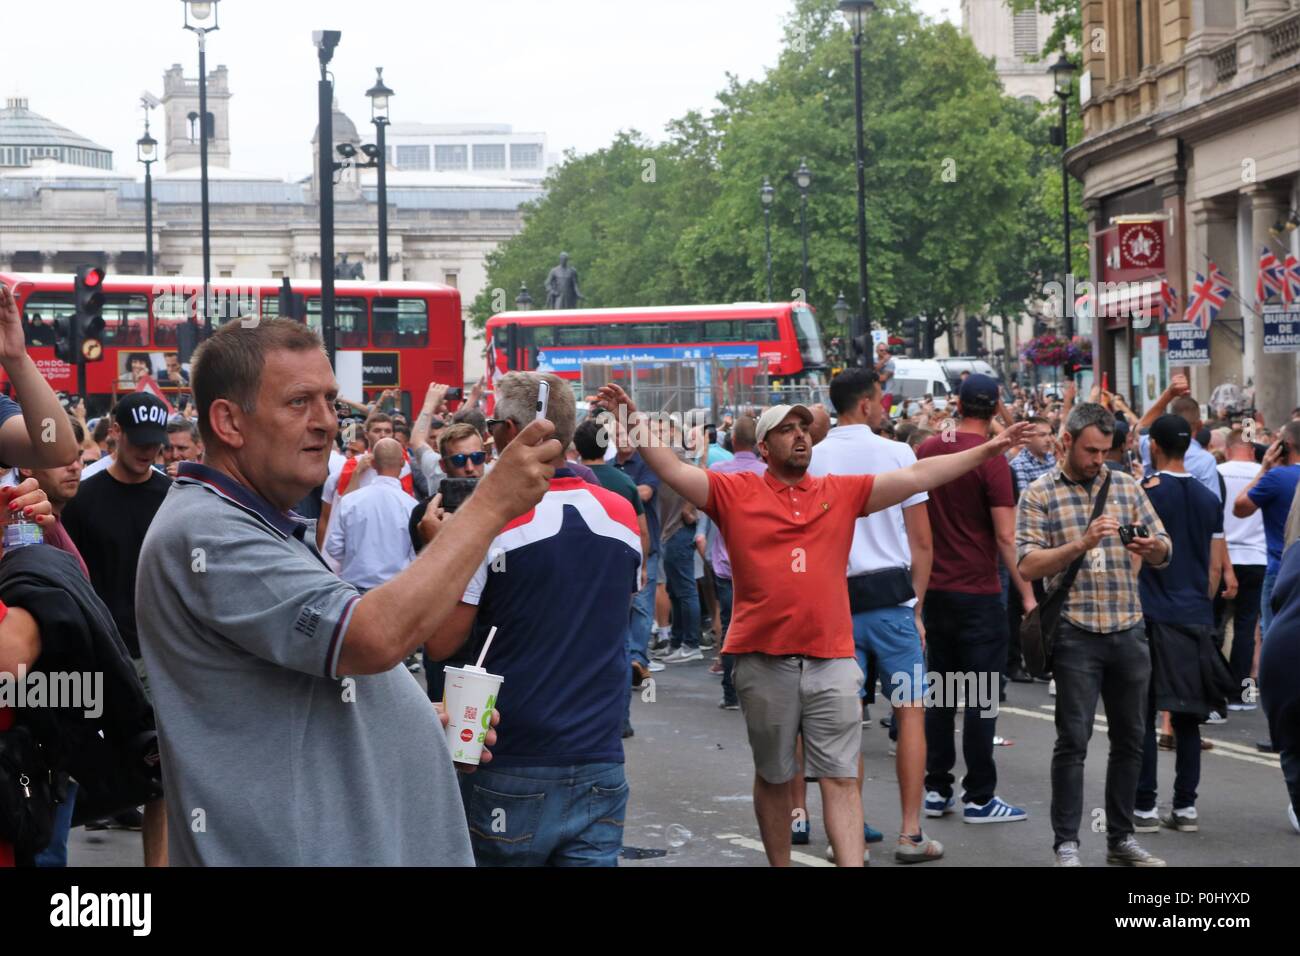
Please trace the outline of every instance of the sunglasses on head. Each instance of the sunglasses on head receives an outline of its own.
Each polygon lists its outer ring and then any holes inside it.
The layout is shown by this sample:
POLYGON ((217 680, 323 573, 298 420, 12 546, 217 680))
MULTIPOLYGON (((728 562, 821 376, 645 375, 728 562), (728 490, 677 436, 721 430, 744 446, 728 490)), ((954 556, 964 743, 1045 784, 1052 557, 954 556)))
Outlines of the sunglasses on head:
POLYGON ((465 467, 466 463, 471 461, 476 465, 481 465, 484 461, 486 456, 485 452, 479 451, 467 454, 463 453, 447 456, 445 460, 452 464, 454 467, 461 468, 465 467))

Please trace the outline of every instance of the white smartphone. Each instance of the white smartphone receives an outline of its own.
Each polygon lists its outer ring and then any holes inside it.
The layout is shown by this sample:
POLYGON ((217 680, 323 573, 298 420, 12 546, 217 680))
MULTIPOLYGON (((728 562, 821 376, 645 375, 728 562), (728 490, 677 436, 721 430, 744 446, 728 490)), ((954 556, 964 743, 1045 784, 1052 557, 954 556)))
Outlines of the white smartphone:
POLYGON ((539 383, 539 389, 536 410, 535 420, 541 420, 546 418, 548 408, 549 392, 549 383, 544 380, 539 383))

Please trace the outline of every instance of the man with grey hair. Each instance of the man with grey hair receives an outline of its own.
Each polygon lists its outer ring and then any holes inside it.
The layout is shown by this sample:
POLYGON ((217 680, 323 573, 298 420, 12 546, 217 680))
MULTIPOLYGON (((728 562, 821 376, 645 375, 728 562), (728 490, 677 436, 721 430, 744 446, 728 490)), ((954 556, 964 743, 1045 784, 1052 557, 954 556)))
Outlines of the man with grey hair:
POLYGON ((337 432, 337 383, 318 334, 292 319, 271 319, 249 328, 230 322, 203 343, 195 355, 192 381, 206 453, 204 463, 184 462, 141 549, 135 604, 157 712, 168 810, 170 862, 180 865, 469 865, 472 860, 456 776, 438 716, 402 662, 437 631, 501 528, 534 508, 545 491, 562 450, 548 421, 530 421, 493 473, 404 572, 365 595, 333 574, 316 549, 313 530, 289 510, 326 477, 329 451, 337 432))
POLYGON ((1016 540, 1020 574, 1027 580, 1043 580, 1050 591, 1073 566, 1079 569, 1062 608, 1050 667, 1056 682, 1055 719, 1057 737, 1051 765, 1053 843, 1057 866, 1081 866, 1078 832, 1082 813, 1083 768, 1099 696, 1105 703, 1110 751, 1105 785, 1107 862, 1133 866, 1164 866, 1164 862, 1141 848, 1134 838, 1134 810, 1142 758, 1151 661, 1133 556, 1157 570, 1170 565, 1172 543, 1144 491, 1129 474, 1103 467, 1114 433, 1114 416, 1098 403, 1082 403, 1071 409, 1062 438, 1063 452, 1055 468, 1033 481, 1023 492, 1017 510, 1016 540), (1106 495, 1100 516, 1091 518, 1099 495, 1106 495))
MULTIPOLYGON (((480 865, 553 866, 616 866, 621 851, 628 791, 622 737, 631 663, 626 639, 632 596, 637 591, 642 552, 641 532, 633 506, 618 493, 581 480, 557 450, 555 476, 535 509, 500 532, 477 567, 457 606, 425 647, 432 659, 443 660, 472 637, 471 647, 481 646, 491 627, 499 630, 482 665, 502 678, 509 705, 509 731, 495 750, 492 764, 461 784, 475 858, 480 865), (581 556, 584 573, 573 574, 573 556, 581 556)), ((549 383, 548 413, 560 444, 567 447, 575 431, 575 399, 568 384, 554 375, 523 372, 504 375, 496 385, 495 417, 488 424, 498 449, 505 450, 490 478, 516 467, 512 450, 522 428, 535 417, 540 381, 549 383)), ((421 525, 422 536, 439 541, 446 531, 429 527, 441 523, 431 508, 421 525)), ((484 494, 481 485, 468 501, 484 494)))
POLYGON ((176 478, 179 464, 183 461, 197 462, 202 459, 203 448, 197 425, 193 420, 180 416, 174 416, 169 419, 166 429, 168 443, 164 447, 162 453, 168 477, 176 478))

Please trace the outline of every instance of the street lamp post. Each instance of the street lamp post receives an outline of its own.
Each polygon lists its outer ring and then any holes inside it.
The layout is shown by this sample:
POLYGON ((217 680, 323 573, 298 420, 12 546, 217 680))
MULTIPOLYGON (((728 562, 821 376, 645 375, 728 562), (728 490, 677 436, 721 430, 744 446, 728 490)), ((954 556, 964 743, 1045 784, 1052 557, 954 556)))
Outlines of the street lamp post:
MULTIPOLYGON (((870 332, 868 297, 864 118, 862 78, 862 52, 865 26, 868 18, 875 8, 874 0, 841 0, 838 6, 845 16, 851 30, 854 61, 856 146, 858 253, 859 290, 859 307, 850 336, 851 345, 870 332)), ((859 357, 860 364, 868 364, 871 359, 869 350, 864 347, 859 357)))
POLYGON ((372 123, 376 126, 378 155, 377 160, 377 192, 378 208, 379 276, 380 281, 387 281, 389 276, 386 177, 386 156, 385 133, 389 121, 389 99, 395 94, 384 84, 382 76, 382 67, 377 67, 377 77, 375 85, 367 91, 372 107, 372 123))
MULTIPOLYGON (((1067 108, 1072 92, 1072 79, 1075 68, 1063 50, 1058 60, 1049 68, 1054 78, 1055 91, 1060 103, 1060 120, 1059 137, 1062 150, 1063 227, 1064 233, 1062 285, 1066 285, 1072 268, 1071 261, 1069 189, 1069 176, 1065 158, 1068 145, 1067 108)), ((1071 303, 1063 303, 1063 332, 1066 339, 1072 339, 1074 332, 1073 307, 1071 303)))
POLYGON ((218 7, 220 0, 183 0, 185 17, 184 28, 195 33, 198 39, 199 61, 199 102, 202 266, 203 270, 203 289, 204 335, 211 334, 210 257, 210 227, 208 161, 208 120, 206 78, 206 35, 219 29, 218 16, 218 7), (211 17, 211 26, 205 23, 211 17))
POLYGON ((806 300, 809 294, 808 273, 809 262, 808 239, 806 224, 806 216, 809 188, 812 181, 812 174, 804 159, 793 175, 801 196, 800 220, 802 243, 802 261, 801 286, 806 300))
POLYGON ((770 220, 771 206, 774 200, 775 191, 766 177, 760 190, 760 198, 764 215, 765 237, 766 301, 772 302, 772 266, 770 236, 770 220))
POLYGON ((515 301, 516 310, 521 311, 527 311, 531 310, 533 304, 533 300, 527 288, 526 283, 521 282, 520 290, 515 301))
POLYGON ((313 41, 317 48, 320 70, 318 85, 318 171, 320 214, 320 230, 321 332, 328 358, 333 368, 335 360, 334 309, 335 290, 334 273, 334 232, 333 177, 334 172, 332 115, 333 101, 333 87, 328 68, 335 48, 341 37, 341 31, 322 30, 313 32, 313 41))
POLYGON ((137 160, 145 166, 145 182, 146 258, 145 275, 153 275, 154 271, 153 228, 152 203, 151 166, 157 159, 157 141, 152 138, 149 132, 148 108, 146 104, 144 135, 137 142, 137 160))

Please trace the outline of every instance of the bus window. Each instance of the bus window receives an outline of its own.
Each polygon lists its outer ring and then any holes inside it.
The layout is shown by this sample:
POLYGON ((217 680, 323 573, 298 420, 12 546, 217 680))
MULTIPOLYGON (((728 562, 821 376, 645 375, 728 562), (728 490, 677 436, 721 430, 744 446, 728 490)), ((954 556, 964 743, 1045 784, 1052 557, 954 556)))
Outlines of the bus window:
POLYGON ((106 325, 101 339, 104 346, 147 346, 148 307, 146 295, 140 293, 107 293, 101 313, 106 325))
POLYGON ((669 327, 669 331, 673 343, 696 343, 707 340, 702 337, 701 327, 702 323, 696 321, 672 322, 669 327))
POLYGON ((182 287, 177 287, 173 291, 163 292, 153 298, 153 343, 157 346, 176 347, 176 327, 189 320, 192 309, 198 307, 198 301, 201 297, 201 290, 197 290, 193 297, 182 287))
POLYGON ((532 328, 533 334, 533 345, 540 348, 548 348, 555 345, 555 327, 537 326, 532 328))
MULTIPOLYGON (((336 297, 334 301, 335 309, 335 321, 334 344, 336 349, 343 348, 354 349, 366 347, 369 343, 366 300, 360 297, 336 297)), ((311 297, 307 299, 306 318, 307 325, 321 335, 321 301, 319 297, 311 297)))
POLYGON ((628 331, 628 325, 623 323, 596 326, 594 330, 597 336, 596 344, 604 346, 620 346, 626 343, 628 331))
POLYGON ((429 331, 428 306, 425 300, 417 298, 378 297, 373 300, 373 345, 379 346, 405 348, 424 347, 428 345, 429 331))
POLYGON ((570 346, 586 346, 595 344, 595 327, 573 325, 575 326, 557 326, 556 331, 556 345, 561 347, 570 346))
POLYGON ((777 324, 775 319, 752 319, 744 321, 744 337, 746 341, 774 341, 778 339, 777 324))
POLYGON ((74 314, 73 297, 71 293, 47 293, 34 294, 28 297, 24 304, 22 317, 26 342, 28 346, 55 346, 55 334, 54 319, 68 319, 74 314))
POLYGON ((796 308, 792 310, 795 338, 805 366, 816 367, 824 366, 826 362, 824 351, 821 344, 819 331, 813 314, 807 308, 796 308))
POLYGON ((635 326, 636 344, 668 344, 672 342, 672 329, 668 323, 640 323, 635 326))
POLYGON ((703 341, 714 342, 735 342, 743 340, 743 322, 728 320, 709 320, 704 323, 703 341))

